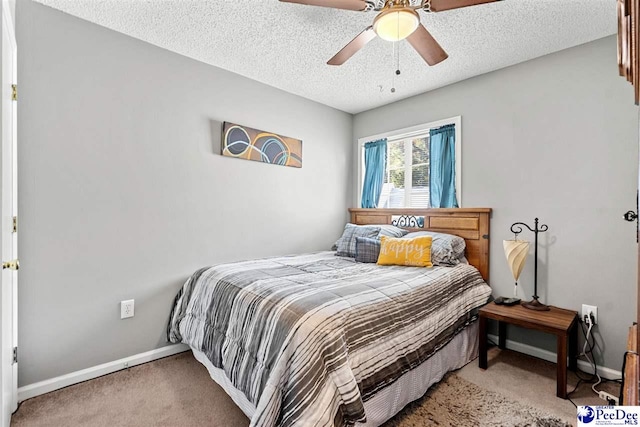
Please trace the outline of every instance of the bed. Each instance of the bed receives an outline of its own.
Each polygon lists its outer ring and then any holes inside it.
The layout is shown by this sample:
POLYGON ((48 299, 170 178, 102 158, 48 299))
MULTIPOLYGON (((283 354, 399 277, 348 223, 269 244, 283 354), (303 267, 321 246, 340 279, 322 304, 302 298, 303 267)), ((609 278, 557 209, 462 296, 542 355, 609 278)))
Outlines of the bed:
POLYGON ((206 366, 212 378, 224 389, 251 420, 251 426, 380 426, 450 371, 461 367, 477 356, 477 309, 486 303, 491 291, 488 285, 489 209, 466 209, 350 209, 353 224, 393 224, 412 231, 427 230, 458 235, 465 239, 467 264, 445 267, 421 268, 357 263, 351 258, 336 257, 331 251, 300 255, 238 262, 200 269, 191 276, 176 297, 168 329, 169 340, 188 344, 197 360, 206 366))

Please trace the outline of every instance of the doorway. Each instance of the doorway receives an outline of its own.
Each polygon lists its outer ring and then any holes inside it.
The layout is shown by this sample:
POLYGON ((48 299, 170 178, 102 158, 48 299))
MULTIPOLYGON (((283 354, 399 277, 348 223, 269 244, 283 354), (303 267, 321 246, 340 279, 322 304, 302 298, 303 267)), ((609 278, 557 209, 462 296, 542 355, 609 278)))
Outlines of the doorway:
POLYGON ((9 427, 11 415, 17 408, 17 272, 19 265, 17 259, 17 104, 17 66, 16 62, 17 50, 10 0, 2 0, 1 24, 2 38, 1 48, 2 52, 1 94, 2 98, 0 105, 2 119, 1 123, 0 176, 1 199, 0 206, 0 258, 2 262, 2 270, 0 296, 0 379, 1 384, 0 397, 2 412, 0 427, 9 427))

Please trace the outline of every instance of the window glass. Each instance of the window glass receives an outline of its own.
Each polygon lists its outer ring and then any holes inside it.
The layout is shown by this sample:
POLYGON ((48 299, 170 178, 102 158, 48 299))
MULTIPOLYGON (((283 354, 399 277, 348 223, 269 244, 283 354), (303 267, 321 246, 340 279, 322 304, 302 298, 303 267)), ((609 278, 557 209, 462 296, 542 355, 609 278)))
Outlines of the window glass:
POLYGON ((384 184, 379 203, 379 207, 384 208, 415 207, 429 208, 429 139, 427 135, 412 138, 392 141, 387 142, 387 161, 384 184))

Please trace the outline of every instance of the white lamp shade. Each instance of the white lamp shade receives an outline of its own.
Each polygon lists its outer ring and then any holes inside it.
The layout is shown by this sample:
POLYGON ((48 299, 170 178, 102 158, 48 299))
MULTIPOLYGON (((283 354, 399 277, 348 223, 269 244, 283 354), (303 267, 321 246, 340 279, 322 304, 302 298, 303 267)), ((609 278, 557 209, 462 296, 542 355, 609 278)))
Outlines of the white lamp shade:
POLYGON ((515 280, 517 282, 524 266, 528 255, 530 243, 528 241, 520 240, 504 240, 503 245, 506 259, 515 280))
POLYGON ((407 8, 395 8, 383 11, 374 20, 373 28, 377 35, 381 38, 388 41, 396 41, 403 40, 414 32, 420 23, 419 15, 414 10, 407 8))

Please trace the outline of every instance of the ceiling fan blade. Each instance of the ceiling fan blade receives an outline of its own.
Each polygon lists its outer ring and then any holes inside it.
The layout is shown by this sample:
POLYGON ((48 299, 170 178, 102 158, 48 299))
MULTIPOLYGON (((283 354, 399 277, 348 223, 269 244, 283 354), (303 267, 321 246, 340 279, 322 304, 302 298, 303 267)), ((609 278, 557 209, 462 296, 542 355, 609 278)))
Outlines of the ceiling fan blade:
POLYGON ((280 0, 281 2, 285 2, 301 4, 326 7, 347 10, 358 11, 364 11, 367 7, 367 3, 363 0, 280 0))
POLYGON ((430 10, 433 12, 439 12, 454 9, 472 6, 499 1, 500 0, 430 0, 430 10))
POLYGON ((438 64, 448 58, 448 55, 421 23, 411 35, 407 37, 407 40, 427 63, 431 66, 438 64))
POLYGON ((366 45, 370 41, 376 37, 376 33, 374 31, 372 26, 369 26, 351 41, 344 47, 333 57, 326 63, 329 65, 341 65, 345 62, 366 45))

